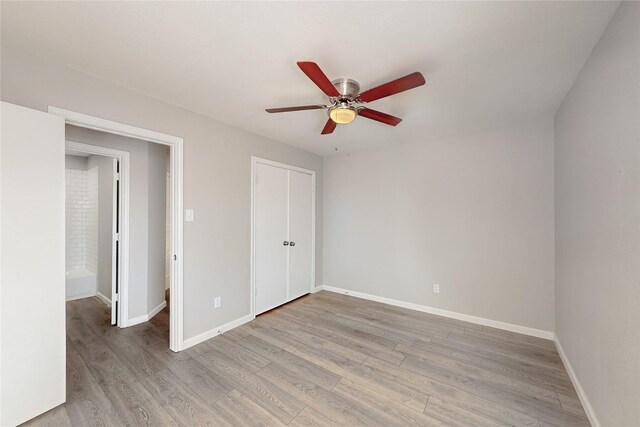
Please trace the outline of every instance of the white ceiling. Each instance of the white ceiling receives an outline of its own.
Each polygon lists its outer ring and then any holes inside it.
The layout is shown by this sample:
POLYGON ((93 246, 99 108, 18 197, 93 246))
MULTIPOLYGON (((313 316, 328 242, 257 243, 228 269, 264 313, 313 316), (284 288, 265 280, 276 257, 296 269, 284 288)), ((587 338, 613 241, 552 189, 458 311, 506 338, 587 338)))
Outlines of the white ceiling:
POLYGON ((338 147, 342 152, 428 139, 503 124, 529 116, 554 113, 619 4, 616 2, 225 2, 2 2, 2 45, 91 74, 139 92, 277 140, 326 156, 338 147), (425 75, 428 85, 372 103, 370 107, 405 119, 396 129, 361 117, 349 125, 339 125, 332 136, 319 135, 327 117, 324 110, 267 115, 263 108, 324 103, 327 97, 295 66, 298 60, 315 60, 330 78, 349 77, 359 81, 363 90, 418 70, 425 75))

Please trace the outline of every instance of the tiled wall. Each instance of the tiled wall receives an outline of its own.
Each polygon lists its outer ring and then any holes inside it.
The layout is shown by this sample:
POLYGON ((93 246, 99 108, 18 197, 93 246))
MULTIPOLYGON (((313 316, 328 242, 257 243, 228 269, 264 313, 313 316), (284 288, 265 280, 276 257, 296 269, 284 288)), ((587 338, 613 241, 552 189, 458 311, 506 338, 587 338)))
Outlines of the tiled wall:
POLYGON ((87 171, 87 202, 86 225, 86 249, 85 268, 91 272, 98 273, 98 238, 99 216, 98 212, 99 204, 99 166, 94 166, 87 171))
POLYGON ((66 222, 66 271, 70 270, 84 268, 85 262, 85 257, 86 235, 85 231, 86 211, 86 195, 87 175, 86 171, 71 169, 66 169, 66 214, 65 218, 66 222))
POLYGON ((97 207, 98 181, 97 168, 87 171, 72 169, 66 169, 65 173, 66 183, 66 211, 65 215, 66 231, 66 270, 87 269, 93 272, 97 272, 97 230, 98 224, 97 207))

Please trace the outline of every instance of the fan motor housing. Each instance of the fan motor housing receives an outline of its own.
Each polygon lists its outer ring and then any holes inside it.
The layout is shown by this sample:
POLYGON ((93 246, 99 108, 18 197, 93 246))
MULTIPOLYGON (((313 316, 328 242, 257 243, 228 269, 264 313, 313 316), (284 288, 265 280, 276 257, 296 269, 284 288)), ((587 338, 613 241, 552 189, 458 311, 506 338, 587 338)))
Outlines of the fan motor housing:
POLYGON ((340 94, 341 97, 347 97, 345 98, 355 99, 359 93, 360 87, 358 82, 352 79, 344 78, 334 80, 331 82, 340 94))

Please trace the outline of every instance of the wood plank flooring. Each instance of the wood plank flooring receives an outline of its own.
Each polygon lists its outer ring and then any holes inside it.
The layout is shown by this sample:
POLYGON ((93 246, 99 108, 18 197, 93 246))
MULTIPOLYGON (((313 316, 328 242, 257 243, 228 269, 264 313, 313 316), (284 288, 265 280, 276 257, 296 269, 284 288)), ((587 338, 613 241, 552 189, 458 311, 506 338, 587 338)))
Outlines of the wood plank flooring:
POLYGON ((164 426, 289 425, 293 426, 360 425, 372 426, 417 425, 485 426, 506 425, 529 426, 586 426, 590 425, 552 341, 540 339, 323 291, 300 299, 265 314, 251 322, 180 353, 168 350, 168 313, 166 309, 147 323, 122 330, 109 326, 110 310, 96 297, 67 303, 67 402, 26 425, 76 426, 160 425, 164 426))

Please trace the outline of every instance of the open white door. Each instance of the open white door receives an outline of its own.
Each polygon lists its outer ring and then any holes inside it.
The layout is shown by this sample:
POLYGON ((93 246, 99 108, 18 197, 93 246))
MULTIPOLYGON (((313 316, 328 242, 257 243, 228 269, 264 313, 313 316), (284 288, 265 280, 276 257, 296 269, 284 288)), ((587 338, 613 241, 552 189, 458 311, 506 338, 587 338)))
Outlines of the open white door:
POLYGON ((66 341, 65 336, 65 136, 64 118, 2 102, 1 107, 0 182, 0 199, 2 206, 0 224, 0 294, 0 348, 0 426, 11 426, 20 424, 63 403, 66 395, 65 378, 66 341))
POLYGON ((119 160, 114 158, 113 161, 113 192, 112 205, 113 209, 112 220, 112 258, 111 274, 112 278, 111 283, 111 325, 117 325, 118 321, 119 295, 119 273, 120 259, 119 261, 120 249, 119 247, 120 243, 120 187, 119 160))

